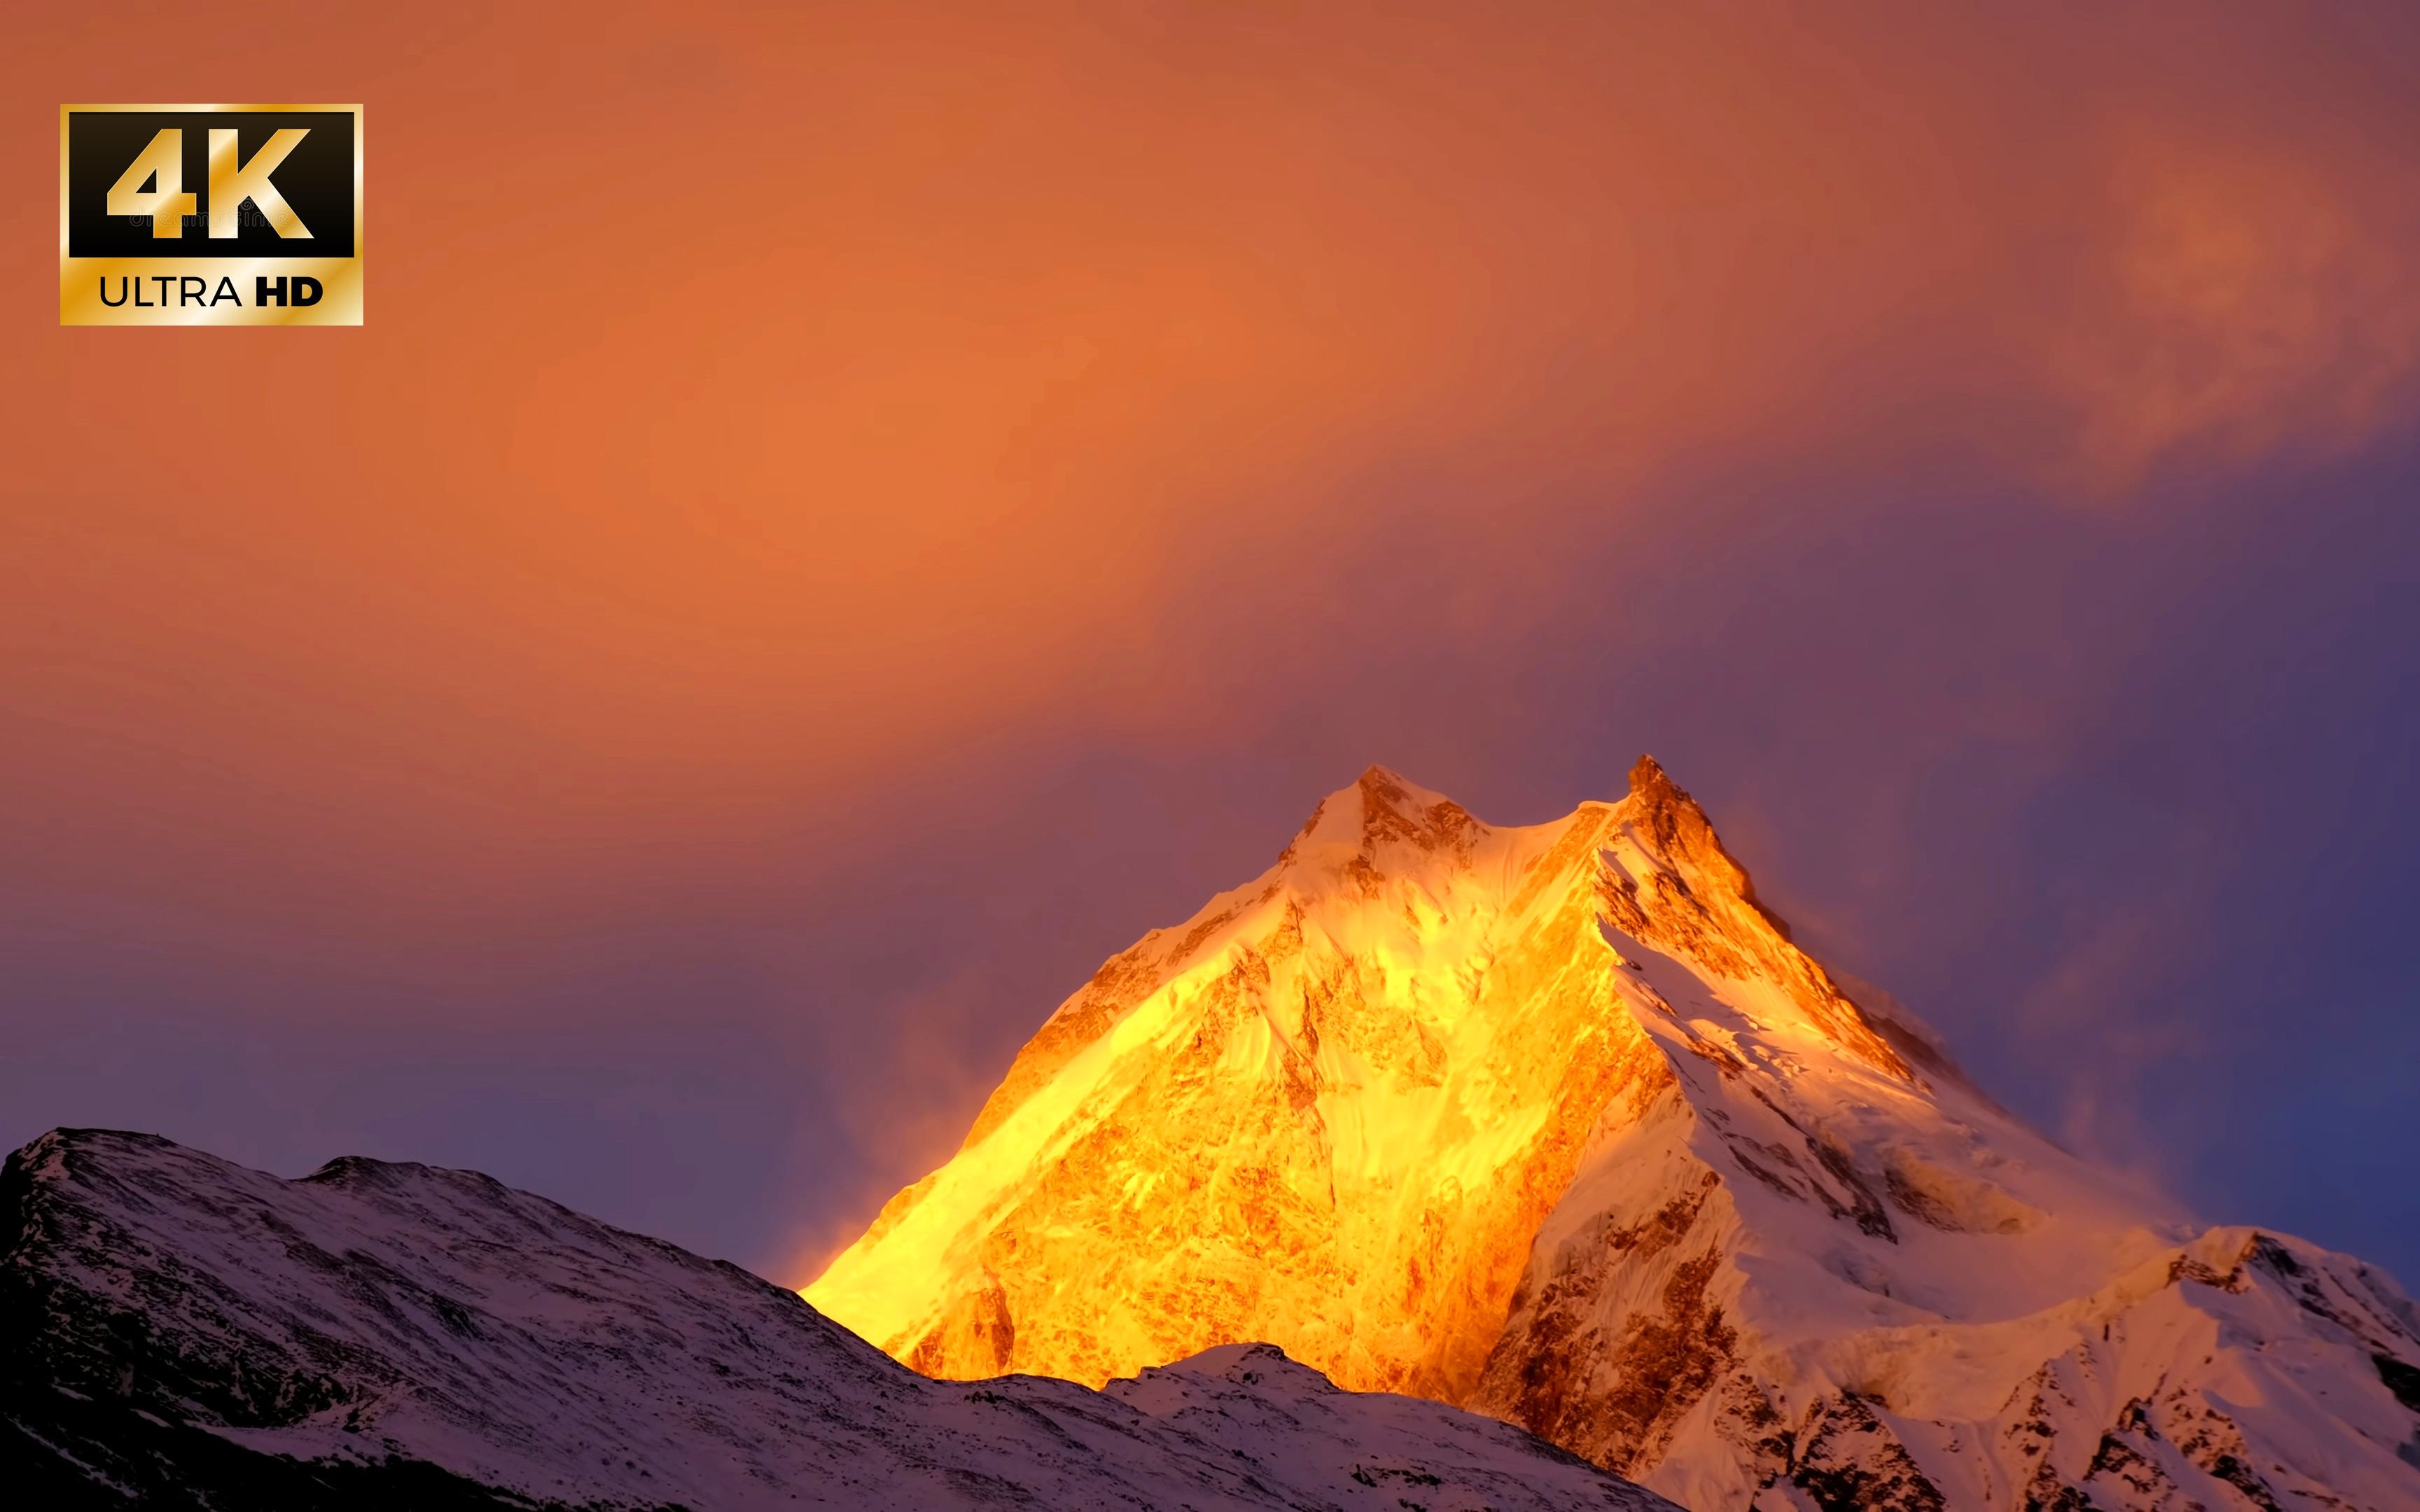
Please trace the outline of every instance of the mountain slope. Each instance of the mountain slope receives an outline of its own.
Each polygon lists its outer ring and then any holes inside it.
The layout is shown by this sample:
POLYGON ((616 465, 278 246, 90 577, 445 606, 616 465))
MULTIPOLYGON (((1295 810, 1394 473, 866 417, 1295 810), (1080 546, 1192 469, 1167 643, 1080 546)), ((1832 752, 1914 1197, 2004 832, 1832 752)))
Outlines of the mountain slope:
POLYGON ((15 1153, 0 1172, 0 1479, 17 1505, 234 1509, 688 1508, 723 1512, 819 1505, 856 1508, 1497 1508, 1648 1510, 1668 1504, 1502 1424, 1415 1398, 1347 1395, 1266 1346, 1233 1346, 1094 1392, 1060 1380, 935 1382, 902 1368, 769 1283, 464 1172, 349 1159, 287 1182, 148 1135, 56 1130, 15 1153))
POLYGON ((1625 797, 1540 826, 1496 827, 1381 767, 1326 799, 1266 873, 1108 962, 1031 1040, 950 1164, 901 1193, 806 1292, 817 1306, 917 1368, 950 1378, 1030 1370, 1094 1382, 1234 1339, 1268 1338, 1352 1388, 1414 1393, 1499 1415, 1706 1512, 1746 1506, 2420 1506, 2419 1320, 2388 1279, 2352 1260, 2251 1229, 2195 1233, 2161 1203, 2072 1160, 1980 1095, 1921 1027, 1860 1004, 1792 942, 1689 796, 1643 759, 1625 797))

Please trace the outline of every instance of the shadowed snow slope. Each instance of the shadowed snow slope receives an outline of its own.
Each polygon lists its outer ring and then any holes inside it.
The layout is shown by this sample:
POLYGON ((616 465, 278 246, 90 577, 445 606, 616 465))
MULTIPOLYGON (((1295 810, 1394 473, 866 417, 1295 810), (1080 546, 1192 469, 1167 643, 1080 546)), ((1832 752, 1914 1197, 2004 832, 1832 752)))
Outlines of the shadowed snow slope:
POLYGON ((1094 1391, 1059 1380, 938 1382, 902 1368, 788 1293, 746 1273, 607 1226, 473 1173, 348 1158, 290 1182, 147 1135, 55 1130, 9 1157, 0 1181, 0 1480, 18 1507, 221 1507, 226 1510, 682 1507, 703 1512, 796 1507, 1289 1508, 1652 1509, 1668 1504, 1505 1424, 1412 1397, 1348 1394, 1267 1346, 1234 1345, 1094 1391))
POLYGON ((1497 827, 1381 767, 1325 800, 1266 873, 1112 959, 1034 1034, 948 1165, 899 1194, 805 1293, 825 1313, 929 1374, 967 1378, 1029 1370, 1094 1383, 1237 1339, 1267 1339, 1350 1388, 1413 1393, 1500 1416, 1696 1508, 2420 1508, 2420 1321, 2389 1279, 2353 1260, 2250 1228, 2196 1232, 2162 1201, 2075 1161, 1978 1092, 1930 1034, 1869 990, 1866 1003, 1793 944, 1687 794, 1643 759, 1625 796, 1538 826, 1497 827))

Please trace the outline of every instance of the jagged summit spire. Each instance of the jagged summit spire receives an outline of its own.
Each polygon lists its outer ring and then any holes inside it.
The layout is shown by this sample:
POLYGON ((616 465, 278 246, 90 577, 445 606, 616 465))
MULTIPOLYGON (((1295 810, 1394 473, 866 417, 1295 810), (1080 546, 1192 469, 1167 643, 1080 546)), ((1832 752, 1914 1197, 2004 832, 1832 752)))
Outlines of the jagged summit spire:
POLYGON ((1748 906, 1786 942, 1793 939, 1788 923, 1761 901, 1749 872, 1725 847, 1701 804, 1674 781, 1652 754, 1641 754, 1630 774, 1629 802, 1635 810, 1634 821, 1668 855, 1704 870, 1748 906))
POLYGON ((1652 753, 1641 753, 1628 775, 1629 787, 1631 795, 1663 798, 1668 795, 1681 801, 1689 801, 1688 795, 1672 781, 1663 766, 1652 753))
POLYGON ((1409 779, 1400 771, 1385 764, 1373 763, 1364 769, 1350 788, 1340 792, 1358 792, 1368 800, 1397 806, 1426 807, 1436 803, 1452 801, 1445 795, 1409 779))
POLYGON ((1643 814, 1671 815, 1670 821, 1658 823, 1658 834, 1683 832, 1702 842, 1711 842, 1716 852, 1722 851, 1707 814, 1691 794, 1673 780, 1660 763, 1651 754, 1641 754, 1629 774, 1628 800, 1643 814))
POLYGON ((1283 865, 1316 851, 1356 856, 1367 863, 1380 847, 1391 841, 1406 841, 1423 853, 1460 842, 1478 827, 1476 821, 1452 798, 1414 782, 1390 767, 1372 763, 1352 784, 1327 795, 1317 806, 1279 857, 1283 865))

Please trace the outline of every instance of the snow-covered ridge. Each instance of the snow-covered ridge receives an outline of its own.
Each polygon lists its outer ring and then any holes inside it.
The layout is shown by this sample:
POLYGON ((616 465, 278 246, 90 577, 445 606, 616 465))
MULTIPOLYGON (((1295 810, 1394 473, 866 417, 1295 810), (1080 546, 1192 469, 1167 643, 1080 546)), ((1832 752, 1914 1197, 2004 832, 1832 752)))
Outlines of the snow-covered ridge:
POLYGON ((2388 1278, 2355 1260, 2254 1229, 2197 1230, 2164 1200, 2075 1160, 1990 1102, 1910 1014, 1833 975, 1796 946, 1691 797, 1643 758, 1624 796, 1539 825, 1496 826, 1380 766, 1324 800, 1265 873, 1115 957, 1042 1025, 947 1165, 901 1192, 806 1296, 894 1356, 941 1377, 1030 1371, 1097 1382, 1236 1339, 1269 1339, 1349 1388, 1409 1392, 1498 1415, 1697 1508, 2420 1508, 2420 1319, 2388 1278))
POLYGON ((14 1506, 210 1506, 250 1512, 330 1508, 681 1508, 707 1512, 794 1507, 1313 1508, 1658 1509, 1669 1505, 1507 1425, 1415 1398, 1349 1395, 1268 1346, 1233 1346, 1095 1391, 1058 1380, 939 1382, 910 1373, 770 1283, 466 1172, 348 1158, 290 1182, 144 1134, 54 1130, 12 1155, 0 1172, 0 1481, 14 1506))

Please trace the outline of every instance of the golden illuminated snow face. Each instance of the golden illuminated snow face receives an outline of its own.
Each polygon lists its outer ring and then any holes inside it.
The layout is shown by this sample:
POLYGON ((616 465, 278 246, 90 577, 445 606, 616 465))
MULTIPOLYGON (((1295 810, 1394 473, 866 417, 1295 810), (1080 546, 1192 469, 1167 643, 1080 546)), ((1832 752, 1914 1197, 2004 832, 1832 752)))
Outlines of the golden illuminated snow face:
POLYGON ((1648 1122, 1676 1078, 1637 1017, 1642 986, 1625 975, 1606 925, 1738 975, 1767 971, 1882 1072, 1905 1074, 1898 1057, 1766 917, 1695 809, 1652 764, 1642 764, 1638 793, 1621 806, 1589 804, 1560 824, 1499 830, 1377 768, 1321 806, 1271 872, 1175 931, 1156 932, 1111 962, 1029 1042, 950 1165, 902 1193, 806 1295, 918 1369, 952 1378, 1035 1371, 1095 1383, 1224 1342, 1270 1338, 1348 1386, 1466 1399, 1495 1349, 1537 1232, 1601 1132, 1648 1122))
POLYGON ((1265 874, 1110 960, 1029 1041, 951 1162, 900 1194, 804 1293, 814 1305, 922 1372, 958 1379, 1033 1372, 1096 1385, 1222 1344, 1266 1340, 1349 1388, 1422 1395, 1505 1418, 1702 1512, 1776 1505, 1941 1512, 1949 1507, 2265 1508, 2294 1493, 2363 1509, 2420 1505, 2420 1313, 2360 1262, 2247 1229, 2192 1233, 2161 1200, 2081 1164, 1992 1104, 1899 1008, 1862 1007, 1789 937, 1691 798, 1643 758, 1625 798, 1532 827, 1497 827, 1379 767, 1326 800, 1265 874))

